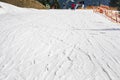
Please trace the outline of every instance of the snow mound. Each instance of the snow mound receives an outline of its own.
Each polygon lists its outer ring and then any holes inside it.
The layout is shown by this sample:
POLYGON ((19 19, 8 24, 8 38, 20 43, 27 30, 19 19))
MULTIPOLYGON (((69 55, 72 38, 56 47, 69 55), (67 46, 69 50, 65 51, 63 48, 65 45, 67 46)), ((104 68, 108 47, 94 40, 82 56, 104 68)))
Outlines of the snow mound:
POLYGON ((20 13, 18 12, 24 11, 24 9, 10 4, 8 3, 0 2, 0 5, 2 9, 1 11, 3 12, 10 13, 20 13))
POLYGON ((5 14, 6 12, 5 11, 1 6, 0 8, 0 14, 5 14))

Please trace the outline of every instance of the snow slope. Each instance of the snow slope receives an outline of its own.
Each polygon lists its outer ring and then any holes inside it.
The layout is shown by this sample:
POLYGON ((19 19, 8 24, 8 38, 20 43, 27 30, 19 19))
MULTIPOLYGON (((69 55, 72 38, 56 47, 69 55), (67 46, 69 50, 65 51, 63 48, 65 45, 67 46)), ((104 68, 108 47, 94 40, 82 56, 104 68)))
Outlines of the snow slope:
POLYGON ((93 12, 89 10, 53 10, 44 10, 24 9, 12 7, 11 5, 0 2, 0 5, 3 7, 2 10, 7 13, 0 14, 0 80, 120 80, 120 29, 120 25, 113 23, 101 15, 93 12), (10 6, 10 10, 8 9, 10 6))

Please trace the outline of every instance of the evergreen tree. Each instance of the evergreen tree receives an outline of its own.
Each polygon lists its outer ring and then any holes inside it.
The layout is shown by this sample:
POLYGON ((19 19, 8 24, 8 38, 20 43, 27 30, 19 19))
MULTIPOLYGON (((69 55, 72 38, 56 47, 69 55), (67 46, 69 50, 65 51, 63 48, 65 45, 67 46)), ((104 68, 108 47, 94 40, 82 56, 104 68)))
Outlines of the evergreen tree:
POLYGON ((49 8, 50 5, 51 9, 53 7, 56 9, 60 9, 59 1, 57 0, 37 0, 40 2, 48 8, 49 8))
POLYGON ((117 7, 120 12, 120 0, 111 0, 110 2, 110 6, 113 7, 117 7))
POLYGON ((118 2, 118 9, 120 12, 120 0, 118 2))
POLYGON ((56 9, 60 9, 60 6, 58 0, 53 0, 52 8, 53 7, 56 9))
POLYGON ((40 2, 48 8, 50 8, 50 0, 36 0, 40 2))

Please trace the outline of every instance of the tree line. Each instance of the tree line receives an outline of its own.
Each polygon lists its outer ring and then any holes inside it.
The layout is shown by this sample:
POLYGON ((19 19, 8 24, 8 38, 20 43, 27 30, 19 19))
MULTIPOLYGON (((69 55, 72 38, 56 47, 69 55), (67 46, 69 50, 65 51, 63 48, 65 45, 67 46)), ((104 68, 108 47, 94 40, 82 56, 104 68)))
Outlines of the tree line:
MULTIPOLYGON (((37 0, 40 2, 48 8, 52 8, 59 9, 61 8, 58 0, 37 0)), ((113 7, 117 7, 120 12, 120 0, 91 0, 93 4, 94 3, 99 3, 107 1, 109 1, 109 6, 113 7)))

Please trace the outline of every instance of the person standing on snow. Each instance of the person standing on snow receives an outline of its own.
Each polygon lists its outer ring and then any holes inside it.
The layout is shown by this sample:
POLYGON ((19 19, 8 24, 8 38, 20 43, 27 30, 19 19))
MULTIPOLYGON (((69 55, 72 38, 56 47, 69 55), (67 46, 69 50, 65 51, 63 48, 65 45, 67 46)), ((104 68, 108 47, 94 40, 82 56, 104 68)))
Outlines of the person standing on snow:
POLYGON ((73 2, 71 5, 71 9, 75 9, 75 5, 76 6, 73 2))
POLYGON ((67 4, 63 3, 63 9, 66 9, 66 5, 67 4))
POLYGON ((84 0, 82 3, 82 9, 84 9, 84 0))
POLYGON ((75 6, 75 10, 76 9, 79 7, 79 3, 78 2, 75 6))

